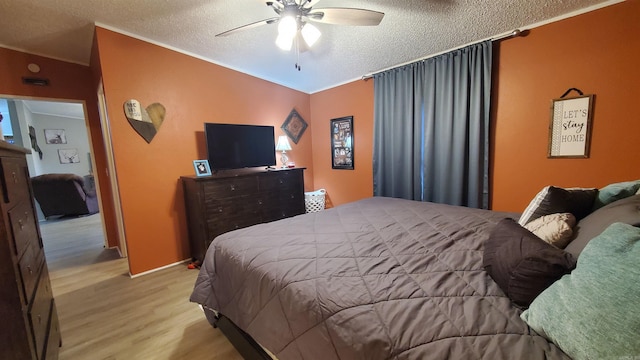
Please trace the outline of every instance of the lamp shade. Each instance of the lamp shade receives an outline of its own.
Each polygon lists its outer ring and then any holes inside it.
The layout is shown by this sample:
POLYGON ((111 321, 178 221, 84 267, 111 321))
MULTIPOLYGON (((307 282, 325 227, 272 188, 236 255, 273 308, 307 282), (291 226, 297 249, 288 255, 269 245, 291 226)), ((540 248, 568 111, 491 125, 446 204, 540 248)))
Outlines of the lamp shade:
POLYGON ((293 38, 280 34, 276 39, 276 45, 281 49, 285 51, 289 51, 291 49, 293 42, 293 38))
POLYGON ((281 135, 283 136, 279 136, 278 141, 276 145, 276 151, 288 151, 292 150, 290 144, 286 135, 281 135))
POLYGON ((316 27, 311 24, 307 23, 308 24, 305 24, 301 31, 303 39, 309 47, 313 46, 318 39, 320 38, 321 34, 321 33, 316 27))

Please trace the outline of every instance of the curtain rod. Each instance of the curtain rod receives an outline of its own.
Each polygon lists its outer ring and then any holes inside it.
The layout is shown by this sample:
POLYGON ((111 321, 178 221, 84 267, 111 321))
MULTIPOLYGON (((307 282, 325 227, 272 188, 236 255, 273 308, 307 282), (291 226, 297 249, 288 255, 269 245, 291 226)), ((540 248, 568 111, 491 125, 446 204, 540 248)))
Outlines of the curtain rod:
POLYGON ((371 73, 362 76, 362 80, 367 80, 371 78, 376 74, 396 68, 417 62, 426 60, 443 54, 463 48, 473 44, 476 44, 488 40, 494 41, 498 41, 523 35, 526 30, 522 31, 519 29, 515 29, 509 32, 497 35, 493 37, 481 40, 476 42, 470 43, 448 50, 421 58, 400 64, 396 65, 371 73))

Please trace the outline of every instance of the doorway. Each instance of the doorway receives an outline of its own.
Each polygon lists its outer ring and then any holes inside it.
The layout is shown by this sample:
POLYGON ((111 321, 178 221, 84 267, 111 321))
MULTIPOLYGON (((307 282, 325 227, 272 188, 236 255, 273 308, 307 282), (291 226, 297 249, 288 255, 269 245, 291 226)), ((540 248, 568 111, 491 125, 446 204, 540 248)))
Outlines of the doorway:
MULTIPOLYGON (((81 179, 84 191, 92 191, 98 199, 99 197, 93 176, 94 163, 93 154, 86 118, 86 110, 83 102, 69 102, 15 97, 0 97, 0 107, 2 134, 5 141, 32 151, 26 156, 30 177, 46 174, 65 174, 81 179)), ((37 200, 35 202, 46 253, 48 241, 56 241, 64 233, 77 235, 88 230, 93 236, 80 236, 80 240, 86 237, 86 241, 76 241, 68 244, 72 251, 94 247, 93 251, 101 252, 109 247, 106 237, 105 224, 100 203, 96 198, 98 212, 80 216, 71 216, 44 214, 37 200), (49 232, 48 229, 57 229, 49 232)), ((62 255, 63 262, 72 261, 72 257, 62 255)), ((64 250, 65 246, 55 245, 64 250)))

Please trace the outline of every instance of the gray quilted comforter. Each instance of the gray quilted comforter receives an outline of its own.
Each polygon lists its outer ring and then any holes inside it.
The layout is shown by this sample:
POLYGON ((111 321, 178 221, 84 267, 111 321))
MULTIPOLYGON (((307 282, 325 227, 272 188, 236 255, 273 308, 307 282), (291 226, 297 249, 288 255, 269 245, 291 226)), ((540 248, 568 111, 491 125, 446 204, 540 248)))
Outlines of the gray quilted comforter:
POLYGON ((513 305, 482 267, 483 243, 495 223, 510 214, 430 203, 375 197, 318 212, 238 230, 219 236, 209 248, 190 300, 216 310, 227 317, 280 359, 568 359, 564 353, 528 327, 519 317, 521 311, 513 305))

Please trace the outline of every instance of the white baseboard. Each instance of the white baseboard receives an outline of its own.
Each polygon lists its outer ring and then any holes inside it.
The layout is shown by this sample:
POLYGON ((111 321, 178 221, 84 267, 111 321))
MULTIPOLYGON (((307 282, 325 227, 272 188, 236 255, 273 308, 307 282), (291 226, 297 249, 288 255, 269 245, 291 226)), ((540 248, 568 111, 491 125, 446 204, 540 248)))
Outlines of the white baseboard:
POLYGON ((153 273, 162 270, 179 265, 190 262, 193 260, 190 258, 188 259, 187 259, 170 264, 157 268, 140 273, 133 275, 129 272, 129 275, 131 279, 135 278, 153 273))

